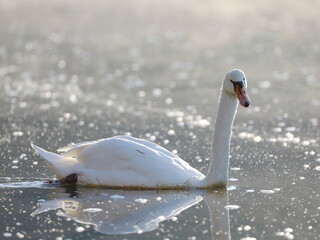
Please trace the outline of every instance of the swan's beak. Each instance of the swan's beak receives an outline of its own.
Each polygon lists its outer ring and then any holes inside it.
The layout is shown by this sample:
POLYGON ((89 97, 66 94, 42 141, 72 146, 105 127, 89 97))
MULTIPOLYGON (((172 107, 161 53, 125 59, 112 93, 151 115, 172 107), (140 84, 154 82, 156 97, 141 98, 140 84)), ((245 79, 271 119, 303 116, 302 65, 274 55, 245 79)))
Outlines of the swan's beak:
POLYGON ((249 107, 250 105, 250 99, 247 93, 246 94, 246 89, 243 87, 242 89, 240 85, 236 85, 235 88, 235 92, 241 105, 245 107, 249 107))

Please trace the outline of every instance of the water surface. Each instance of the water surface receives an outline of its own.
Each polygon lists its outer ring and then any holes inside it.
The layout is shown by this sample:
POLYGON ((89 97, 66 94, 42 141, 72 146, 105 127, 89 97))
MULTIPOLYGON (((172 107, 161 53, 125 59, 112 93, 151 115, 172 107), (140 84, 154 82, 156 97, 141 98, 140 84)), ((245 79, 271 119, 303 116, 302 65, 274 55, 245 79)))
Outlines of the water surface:
POLYGON ((35 0, 24 2, 1 0, 0 5, 0 144, 1 148, 0 189, 0 238, 17 239, 193 239, 319 239, 319 196, 320 156, 319 147, 320 87, 319 74, 320 39, 318 15, 319 0, 297 1, 282 0, 274 4, 264 0, 236 2, 231 0, 221 2, 201 1, 67 1, 44 2, 35 0), (131 192, 102 189, 70 189, 46 186, 41 182, 54 179, 53 174, 42 159, 33 152, 30 141, 52 152, 67 144, 126 134, 151 140, 174 152, 205 174, 208 165, 213 121, 221 82, 226 72, 233 68, 243 69, 247 76, 252 105, 249 109, 239 108, 232 136, 229 186, 227 191, 216 191, 159 192, 155 191, 131 192))

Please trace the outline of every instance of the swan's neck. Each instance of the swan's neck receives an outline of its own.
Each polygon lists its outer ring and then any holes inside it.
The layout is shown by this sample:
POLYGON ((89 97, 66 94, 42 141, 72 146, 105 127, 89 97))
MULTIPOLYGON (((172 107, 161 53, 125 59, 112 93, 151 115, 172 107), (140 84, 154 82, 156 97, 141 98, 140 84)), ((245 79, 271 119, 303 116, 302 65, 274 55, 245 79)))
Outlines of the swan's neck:
POLYGON ((208 172, 206 176, 203 180, 203 184, 206 186, 215 185, 223 185, 227 184, 228 176, 229 156, 230 140, 232 132, 232 127, 236 112, 238 103, 236 97, 226 92, 222 88, 220 95, 218 109, 214 129, 210 163, 208 172))

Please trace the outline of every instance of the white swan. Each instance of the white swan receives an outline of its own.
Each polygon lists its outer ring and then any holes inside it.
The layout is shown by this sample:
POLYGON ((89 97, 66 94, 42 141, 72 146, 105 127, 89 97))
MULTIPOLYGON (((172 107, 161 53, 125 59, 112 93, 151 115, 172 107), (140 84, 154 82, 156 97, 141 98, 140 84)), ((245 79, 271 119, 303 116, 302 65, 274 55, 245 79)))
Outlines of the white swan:
POLYGON ((217 115, 214 129, 211 158, 208 173, 204 175, 177 156, 167 150, 156 144, 148 141, 127 136, 117 136, 110 138, 94 141, 79 143, 59 149, 58 151, 64 153, 58 154, 48 152, 32 144, 32 147, 44 158, 48 161, 49 165, 58 178, 63 183, 76 181, 78 184, 86 186, 100 186, 116 188, 163 189, 174 189, 195 187, 198 188, 211 188, 223 186, 227 185, 228 173, 230 136, 231 138, 232 127, 238 103, 237 98, 242 106, 247 107, 250 105, 250 100, 246 92, 247 82, 244 73, 240 70, 236 69, 228 72, 222 84, 217 115))

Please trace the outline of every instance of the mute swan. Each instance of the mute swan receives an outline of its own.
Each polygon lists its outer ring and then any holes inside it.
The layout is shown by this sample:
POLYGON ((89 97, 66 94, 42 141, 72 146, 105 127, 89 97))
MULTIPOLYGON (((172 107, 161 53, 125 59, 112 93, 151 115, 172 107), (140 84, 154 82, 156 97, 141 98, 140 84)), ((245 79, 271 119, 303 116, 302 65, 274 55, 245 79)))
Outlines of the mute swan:
POLYGON ((149 141, 127 136, 117 136, 105 139, 80 143, 58 149, 62 154, 57 154, 46 151, 32 144, 32 146, 38 154, 48 161, 49 165, 61 183, 77 182, 77 184, 85 186, 98 186, 116 188, 157 189, 204 188, 210 188, 226 186, 228 177, 229 153, 230 139, 232 131, 232 127, 238 104, 237 98, 242 106, 247 107, 250 105, 250 100, 246 92, 247 82, 244 74, 241 70, 235 69, 227 73, 221 88, 218 108, 213 137, 212 149, 209 168, 206 175, 201 173, 179 157, 158 145, 149 141))

